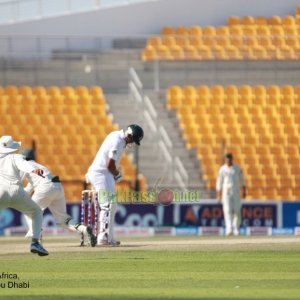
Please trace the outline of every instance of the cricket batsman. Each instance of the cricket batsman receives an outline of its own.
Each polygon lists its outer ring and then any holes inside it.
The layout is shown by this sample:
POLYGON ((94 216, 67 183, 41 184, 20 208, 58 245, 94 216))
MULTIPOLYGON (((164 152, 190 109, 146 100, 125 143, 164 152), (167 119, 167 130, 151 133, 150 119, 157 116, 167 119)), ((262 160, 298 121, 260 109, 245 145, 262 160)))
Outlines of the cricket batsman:
POLYGON ((119 169, 119 161, 123 152, 127 145, 134 143, 139 145, 144 135, 143 129, 139 125, 133 124, 128 126, 125 130, 116 131, 112 132, 106 137, 97 153, 95 158, 88 170, 86 177, 87 183, 91 183, 94 190, 99 191, 99 204, 100 208, 99 219, 99 233, 97 239, 97 245, 110 245, 115 246, 120 245, 120 242, 115 240, 113 236, 113 226, 116 209, 117 204, 112 195, 115 193, 115 183, 122 181, 122 175, 119 169))
MULTIPOLYGON (((85 226, 75 222, 70 215, 67 214, 66 209, 66 204, 63 186, 62 185, 58 176, 53 176, 52 174, 45 166, 41 165, 34 161, 34 152, 30 149, 25 149, 21 151, 21 153, 32 167, 43 170, 44 179, 41 177, 33 173, 26 173, 25 176, 28 182, 27 186, 25 187, 25 191, 29 194, 33 193, 32 200, 44 211, 48 207, 56 220, 58 225, 65 227, 73 231, 83 233, 93 248, 96 244, 97 238, 93 235, 91 226, 85 226)), ((28 225, 29 229, 26 237, 32 237, 32 221, 26 216, 26 221, 28 225)))
POLYGON ((244 176, 242 171, 238 165, 233 163, 233 156, 230 152, 225 155, 225 163, 219 170, 216 186, 217 194, 217 200, 223 203, 223 211, 227 237, 233 233, 235 235, 239 235, 239 231, 241 220, 241 208, 240 189, 242 186, 242 197, 245 198, 246 196, 246 185, 244 176))
POLYGON ((42 212, 40 208, 28 195, 24 190, 22 182, 22 172, 33 174, 43 180, 43 170, 38 167, 30 165, 21 154, 15 154, 15 152, 19 150, 21 143, 13 140, 11 136, 2 136, 0 139, 0 210, 7 208, 14 208, 27 216, 32 222, 32 239, 30 251, 36 253, 40 256, 45 256, 49 254, 47 250, 43 248, 42 244, 40 242, 42 227, 42 212))

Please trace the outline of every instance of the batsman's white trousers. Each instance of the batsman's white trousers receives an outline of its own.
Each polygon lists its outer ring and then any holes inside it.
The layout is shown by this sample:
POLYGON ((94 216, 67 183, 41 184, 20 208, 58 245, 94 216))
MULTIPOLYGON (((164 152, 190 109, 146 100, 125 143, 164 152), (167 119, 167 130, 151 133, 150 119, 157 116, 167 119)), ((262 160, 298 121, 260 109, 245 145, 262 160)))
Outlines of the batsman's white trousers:
MULTIPOLYGON (((66 213, 66 203, 65 199, 63 186, 59 182, 55 183, 49 182, 39 185, 35 190, 32 199, 43 211, 48 208, 54 217, 58 225, 65 226, 74 231, 76 230, 70 216, 66 213), (65 223, 68 222, 68 224, 65 223)), ((26 218, 27 223, 29 228, 28 233, 25 235, 29 238, 32 234, 32 225, 30 219, 26 218)))
MULTIPOLYGON (((104 200, 102 196, 99 196, 99 200, 101 199, 100 203, 99 226, 99 231, 98 240, 102 240, 106 238, 106 234, 109 241, 111 241, 114 237, 113 227, 114 225, 114 220, 117 207, 117 203, 111 201, 113 198, 108 195, 104 200)), ((88 172, 88 177, 91 183, 94 190, 98 191, 104 191, 111 194, 115 193, 115 181, 112 174, 108 170, 104 170, 96 173, 92 172, 88 172)))
POLYGON ((223 193, 222 201, 223 205, 223 211, 225 223, 226 231, 227 234, 232 233, 232 230, 237 231, 238 231, 240 226, 241 220, 241 201, 239 193, 232 193, 234 194, 224 192, 226 193, 223 193))
POLYGON ((28 217, 32 223, 32 237, 36 239, 41 239, 42 223, 42 211, 38 205, 32 200, 24 190, 22 186, 15 185, 5 186, 0 184, 0 210, 7 208, 13 208, 24 214, 28 217))

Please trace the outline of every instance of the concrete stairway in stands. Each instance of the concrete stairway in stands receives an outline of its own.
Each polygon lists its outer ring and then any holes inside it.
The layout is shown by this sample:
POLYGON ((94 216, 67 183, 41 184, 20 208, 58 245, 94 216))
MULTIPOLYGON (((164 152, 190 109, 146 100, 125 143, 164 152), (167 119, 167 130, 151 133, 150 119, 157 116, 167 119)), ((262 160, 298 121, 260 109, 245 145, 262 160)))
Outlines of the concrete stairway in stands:
MULTIPOLYGON (((138 110, 134 101, 128 95, 121 93, 105 94, 109 106, 109 110, 113 115, 114 119, 120 126, 122 128, 131 123, 138 123, 145 128, 145 136, 142 145, 139 149, 140 153, 140 172, 146 176, 150 189, 154 185, 158 177, 161 176, 160 172, 163 168, 157 158, 158 154, 157 149, 157 145, 147 134, 147 125, 144 120, 142 112, 138 110)), ((164 102, 152 91, 145 91, 157 111, 160 125, 163 125, 172 141, 174 148, 173 155, 179 156, 183 163, 189 176, 188 188, 201 190, 204 198, 210 196, 206 190, 206 185, 202 178, 201 167, 193 151, 189 151, 185 148, 185 144, 182 138, 175 114, 166 110, 164 102)), ((174 187, 168 178, 164 178, 162 185, 174 187)))

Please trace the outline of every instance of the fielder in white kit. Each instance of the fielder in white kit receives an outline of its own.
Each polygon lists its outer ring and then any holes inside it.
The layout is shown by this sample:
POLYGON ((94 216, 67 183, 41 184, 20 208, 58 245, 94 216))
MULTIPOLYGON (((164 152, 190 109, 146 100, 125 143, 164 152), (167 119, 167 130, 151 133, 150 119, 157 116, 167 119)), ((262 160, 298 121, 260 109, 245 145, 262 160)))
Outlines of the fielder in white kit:
MULTIPOLYGON (((83 233, 93 248, 96 244, 97 238, 93 235, 91 227, 82 225, 74 221, 71 216, 67 214, 64 190, 58 176, 53 176, 49 170, 45 166, 41 165, 34 161, 34 152, 29 149, 25 149, 21 152, 32 167, 43 170, 44 178, 40 177, 33 173, 26 173, 25 176, 28 181, 25 191, 29 194, 33 193, 32 200, 39 205, 43 212, 48 207, 56 220, 58 225, 69 229, 73 231, 83 233)), ((26 217, 29 230, 25 237, 32 237, 32 223, 30 218, 26 217)))
POLYGON ((240 189, 242 186, 242 197, 245 198, 246 196, 246 185, 244 176, 242 171, 238 165, 233 163, 233 156, 230 152, 225 155, 225 163, 220 169, 218 174, 216 186, 217 194, 217 200, 222 201, 223 207, 223 211, 227 237, 233 233, 235 235, 239 235, 239 231, 241 220, 241 204, 240 189))
MULTIPOLYGON (((115 191, 115 183, 122 180, 122 176, 119 167, 119 161, 126 146, 133 143, 139 145, 144 136, 143 129, 139 126, 135 124, 127 126, 126 130, 115 131, 110 133, 103 142, 95 158, 86 175, 87 183, 91 183, 94 190, 99 192, 104 191, 112 195, 115 191)), ((105 199, 101 199, 99 194, 100 209, 99 220, 99 233, 97 239, 97 245, 110 245, 115 246, 120 245, 120 242, 115 240, 113 236, 113 226, 117 203, 114 202, 110 196, 105 197, 105 199)))
POLYGON ((22 183, 22 172, 33 174, 41 178, 43 177, 43 170, 37 167, 30 165, 21 154, 14 154, 21 147, 21 142, 14 141, 11 136, 2 136, 0 139, 0 210, 7 208, 13 208, 25 214, 32 222, 32 241, 30 250, 32 253, 36 253, 41 256, 45 256, 49 254, 47 250, 43 248, 43 247, 39 241, 41 237, 42 225, 42 212, 39 206, 34 202, 32 200, 24 190, 22 183))

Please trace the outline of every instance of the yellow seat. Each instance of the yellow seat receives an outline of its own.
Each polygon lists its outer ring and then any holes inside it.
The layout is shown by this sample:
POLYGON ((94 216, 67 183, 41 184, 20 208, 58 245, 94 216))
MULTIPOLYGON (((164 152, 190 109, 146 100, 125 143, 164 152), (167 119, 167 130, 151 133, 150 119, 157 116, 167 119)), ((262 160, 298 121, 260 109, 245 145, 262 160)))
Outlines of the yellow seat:
POLYGON ((102 88, 98 86, 93 86, 89 88, 89 91, 90 95, 98 98, 102 98, 104 103, 105 103, 103 92, 102 88))
POLYGON ((294 103, 294 99, 295 95, 294 94, 294 90, 293 86, 289 85, 285 85, 280 88, 280 92, 282 97, 282 104, 286 104, 292 106, 294 103))
POLYGON ((66 86, 61 89, 61 94, 64 96, 69 97, 73 97, 75 96, 75 92, 74 88, 69 86, 66 86))
POLYGON ((197 47, 199 58, 199 59, 204 60, 209 60, 213 58, 213 56, 212 52, 210 48, 204 45, 202 46, 197 47))
POLYGON ((176 36, 175 41, 176 41, 176 45, 182 47, 188 46, 189 44, 189 36, 182 35, 180 36, 176 36))
MULTIPOLYGON (((300 23, 300 16, 296 14, 296 17, 290 15, 285 17, 272 16, 268 18, 264 16, 243 16, 245 17, 230 16, 226 26, 221 26, 217 27, 211 26, 207 26, 203 27, 197 26, 186 27, 182 26, 175 28, 167 26, 161 30, 161 36, 148 38, 147 45, 143 50, 141 56, 144 61, 156 60, 155 51, 159 46, 165 45, 170 48, 175 46, 174 39, 176 40, 176 44, 184 49, 184 57, 177 47, 174 59, 197 60, 199 59, 208 60, 214 59, 219 60, 239 60, 243 59, 258 60, 267 60, 274 59, 283 60, 300 59, 300 43, 298 37, 300 33, 299 27, 300 23), (146 48, 153 45, 155 49, 146 48), (196 53, 195 48, 197 49, 198 53, 196 53)), ((174 58, 166 52, 165 49, 160 49, 163 54, 158 55, 160 60, 171 60, 174 58)))
POLYGON ((188 34, 192 36, 198 36, 202 35, 202 28, 199 26, 193 26, 189 28, 188 29, 188 34))
POLYGON ((268 54, 270 60, 271 59, 277 59, 278 55, 278 48, 277 50, 276 46, 271 45, 269 46, 265 46, 267 54, 268 54))
POLYGON ((271 27, 271 30, 270 30, 272 38, 272 45, 277 46, 275 47, 280 47, 285 46, 285 38, 283 28, 278 26, 271 27))
MULTIPOLYGON (((49 166, 54 173, 61 175, 62 180, 67 179, 78 180, 83 177, 84 172, 87 168, 99 146, 98 141, 101 142, 107 133, 106 131, 117 130, 105 113, 105 102, 101 87, 96 87, 88 88, 84 86, 78 87, 75 90, 71 87, 65 87, 61 88, 54 86, 47 88, 41 86, 33 88, 26 86, 19 88, 13 86, 0 90, 0 117, 5 134, 12 134, 24 142, 24 146, 30 146, 33 138, 36 141, 39 160, 42 164, 49 166), (83 152, 86 157, 88 155, 87 159, 83 159, 75 160, 76 156, 82 155, 83 152), (79 112, 81 111, 90 112, 82 116, 79 112), (83 140, 87 141, 86 145, 82 148, 83 140), (58 167, 59 159, 63 160, 58 167), (8 93, 8 96, 4 95, 4 91, 8 93), (66 154, 68 158, 60 156, 66 154), (78 162, 83 165, 78 166, 78 162), (80 148, 76 147, 80 144, 80 148), (99 116, 101 120, 99 123, 99 116), (9 110, 6 109, 10 106, 9 110)), ((127 166, 128 172, 126 170, 124 176, 129 177, 133 167, 127 166)), ((65 187, 66 193, 70 194, 69 188, 65 187)), ((80 183, 79 190, 81 191, 82 187, 80 183)))
POLYGON ((230 45, 229 46, 225 46, 224 48, 226 57, 230 60, 241 60, 243 57, 240 52, 238 48, 234 46, 230 45))
POLYGON ((216 27, 216 33, 217 37, 224 36, 228 36, 229 34, 229 27, 227 26, 219 26, 221 27, 216 27))
POLYGON ((256 60, 257 59, 262 60, 266 60, 270 59, 270 57, 267 52, 265 48, 261 46, 257 45, 253 47, 252 48, 252 52, 256 60))
POLYGON ((77 96, 81 97, 85 97, 89 95, 89 91, 88 87, 84 86, 77 86, 76 88, 75 86, 75 91, 77 95, 77 96))
POLYGON ((269 25, 278 26, 282 24, 282 21, 280 17, 278 16, 273 16, 268 19, 268 23, 269 25))
POLYGON ((230 35, 231 41, 231 45, 238 47, 242 47, 240 46, 244 45, 244 40, 243 31, 241 26, 233 26, 229 28, 230 35))
POLYGON ((180 60, 184 59, 184 52, 182 48, 183 47, 181 47, 177 45, 172 45, 174 46, 167 47, 169 48, 169 52, 173 59, 176 60, 180 60))
MULTIPOLYGON (((72 95, 71 94, 60 98, 58 98, 54 101, 57 101, 56 106, 59 103, 60 106, 63 102, 65 106, 70 105, 77 105, 79 100, 79 99, 76 94, 72 95)), ((54 102, 53 104, 55 104, 54 102)))
POLYGON ((22 86, 18 89, 20 90, 18 91, 20 95, 29 97, 33 95, 33 92, 31 87, 27 86, 22 86))
POLYGON ((242 18, 241 23, 243 25, 248 25, 246 26, 251 25, 255 25, 255 19, 251 16, 246 16, 242 18))
POLYGON ((187 27, 181 26, 176 28, 175 29, 174 34, 178 36, 183 35, 188 35, 189 33, 189 31, 187 27))
POLYGON ((251 86, 245 85, 243 85, 239 87, 239 93, 240 97, 239 102, 240 105, 245 105, 249 106, 252 102, 253 95, 252 94, 252 90, 251 86))
POLYGON ((257 29, 256 26, 251 25, 249 26, 245 26, 247 25, 243 26, 243 33, 245 37, 256 37, 257 33, 257 29))
POLYGON ((183 87, 182 92, 185 97, 191 97, 196 98, 197 96, 197 92, 195 87, 190 85, 188 86, 183 87))
POLYGON ((46 96, 47 92, 46 88, 41 86, 36 86, 38 87, 34 87, 32 90, 34 95, 39 96, 46 96))
POLYGON ((4 94, 5 94, 9 96, 17 96, 18 94, 18 90, 16 86, 10 85, 12 86, 8 86, 4 88, 4 94))
POLYGON ((282 18, 282 25, 288 27, 295 27, 296 25, 295 17, 293 16, 286 16, 282 18))
POLYGON ((192 46, 196 48, 203 46, 204 46, 203 43, 202 37, 196 36, 190 36, 186 39, 188 39, 188 42, 189 46, 192 46))
POLYGON ((292 189, 290 188, 283 187, 285 188, 281 188, 277 190, 278 194, 281 200, 282 199, 293 199, 293 196, 292 189))
MULTIPOLYGON (((266 184, 261 187, 261 197, 281 199, 280 188, 288 184, 292 187, 290 193, 293 197, 297 193, 295 189, 296 183, 294 176, 299 176, 300 172, 299 162, 300 158, 298 146, 300 142, 299 134, 300 126, 297 122, 300 111, 300 105, 295 104, 300 94, 300 86, 293 86, 287 85, 283 86, 271 85, 267 87, 262 85, 252 86, 247 85, 237 86, 233 85, 227 86, 216 85, 211 87, 205 86, 194 87, 188 86, 182 88, 174 87, 174 93, 181 93, 184 105, 176 112, 184 133, 188 149, 195 148, 197 151, 197 156, 201 161, 204 173, 204 178, 207 182, 207 188, 215 180, 214 176, 217 171, 214 164, 219 161, 222 151, 233 151, 237 160, 246 171, 247 177, 252 187, 258 189, 261 183, 266 184), (296 105, 291 109, 291 105, 282 104, 284 97, 296 105), (266 190, 269 186, 273 187, 271 191, 266 190), (288 166, 291 162, 296 167, 288 166)), ((175 105, 180 107, 181 103, 175 105)))
POLYGON ((51 86, 46 89, 47 90, 47 94, 50 96, 59 96, 61 95, 61 91, 60 91, 59 87, 55 86, 51 86))
POLYGON ((226 53, 223 47, 221 46, 216 45, 211 48, 213 57, 218 60, 222 60, 227 59, 226 53))
POLYGON ((198 53, 197 48, 191 45, 188 45, 183 48, 184 53, 184 57, 189 60, 196 60, 200 59, 200 57, 198 53))
POLYGON ((224 101, 225 95, 223 86, 219 85, 215 85, 210 88, 211 99, 211 105, 223 106, 224 105, 224 101))
POLYGON ((155 48, 152 46, 147 45, 145 49, 144 48, 141 56, 141 57, 143 61, 149 61, 156 60, 157 58, 157 54, 155 48))
POLYGON ((205 26, 207 27, 203 27, 202 32, 202 37, 204 45, 212 47, 211 46, 217 45, 216 44, 216 31, 215 27, 211 26, 205 26))
POLYGON ((240 25, 241 23, 240 18, 237 16, 230 16, 227 21, 228 25, 231 26, 240 25))
POLYGON ((263 16, 257 16, 259 17, 255 17, 255 24, 259 26, 264 26, 268 24, 267 18, 263 16))
POLYGON ((231 44, 230 37, 227 35, 219 35, 221 36, 217 36, 216 41, 217 46, 220 46, 224 48, 227 47, 233 47, 235 46, 231 46, 231 44))
POLYGON ((160 37, 152 37, 148 38, 147 42, 147 46, 151 46, 156 48, 161 45, 162 45, 162 41, 160 37))
POLYGON ((177 45, 176 44, 176 40, 174 36, 170 36, 166 35, 168 36, 162 37, 161 41, 162 45, 164 45, 168 47, 173 46, 177 45))
POLYGON ((174 34, 174 30, 173 27, 167 26, 163 27, 161 30, 161 34, 164 35, 172 35, 174 34))
POLYGON ((272 40, 270 30, 268 26, 260 26, 257 28, 258 44, 266 48, 272 45, 272 40))
POLYGON ((163 60, 172 60, 172 55, 170 53, 169 48, 163 45, 161 45, 156 49, 157 57, 158 59, 163 60))
POLYGON ((297 47, 299 47, 299 38, 296 32, 295 34, 289 33, 291 34, 287 34, 286 37, 285 41, 286 45, 294 49, 297 47))
POLYGON ((277 58, 279 59, 286 60, 293 59, 291 60, 296 59, 296 56, 294 52, 293 48, 290 47, 286 45, 284 46, 279 47, 279 54, 277 58))

